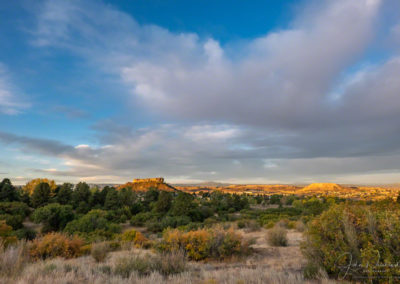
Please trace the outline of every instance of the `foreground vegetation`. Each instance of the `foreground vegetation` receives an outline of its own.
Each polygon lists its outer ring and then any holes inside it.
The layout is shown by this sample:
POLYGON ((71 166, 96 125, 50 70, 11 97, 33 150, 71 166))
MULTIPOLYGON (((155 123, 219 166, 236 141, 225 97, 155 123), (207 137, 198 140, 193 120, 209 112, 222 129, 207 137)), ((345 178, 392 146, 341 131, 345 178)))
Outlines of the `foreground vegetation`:
POLYGON ((128 188, 90 188, 86 183, 58 185, 51 181, 37 178, 21 188, 15 188, 7 178, 0 183, 0 278, 25 283, 64 281, 70 283, 93 283, 156 282, 184 283, 211 280, 217 283, 231 283, 241 279, 246 283, 296 283, 316 279, 334 279, 356 281, 361 279, 393 281, 399 275, 396 263, 400 261, 400 244, 397 237, 400 232, 400 205, 392 199, 371 202, 347 200, 336 197, 309 197, 274 195, 268 196, 224 194, 219 192, 191 194, 178 191, 174 192, 160 191, 152 188, 143 192, 135 192, 128 188), (275 256, 282 269, 264 263, 260 259, 273 259, 275 256), (284 267, 294 255, 300 266, 295 268, 284 267), (219 267, 221 263, 226 266, 206 272, 206 268, 219 267), (284 253, 294 254, 285 260, 284 253), (348 268, 354 264, 358 264, 357 268, 348 268))

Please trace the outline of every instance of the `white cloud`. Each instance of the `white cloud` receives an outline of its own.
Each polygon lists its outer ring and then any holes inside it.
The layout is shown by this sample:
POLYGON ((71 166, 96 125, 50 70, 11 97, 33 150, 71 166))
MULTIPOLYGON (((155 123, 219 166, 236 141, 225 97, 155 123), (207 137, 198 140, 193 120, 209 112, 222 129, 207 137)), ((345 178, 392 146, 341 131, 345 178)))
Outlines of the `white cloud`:
POLYGON ((17 94, 16 88, 12 84, 6 66, 0 62, 0 113, 11 115, 14 115, 20 113, 20 111, 28 107, 29 105, 27 102, 22 102, 20 98, 20 94, 17 94))

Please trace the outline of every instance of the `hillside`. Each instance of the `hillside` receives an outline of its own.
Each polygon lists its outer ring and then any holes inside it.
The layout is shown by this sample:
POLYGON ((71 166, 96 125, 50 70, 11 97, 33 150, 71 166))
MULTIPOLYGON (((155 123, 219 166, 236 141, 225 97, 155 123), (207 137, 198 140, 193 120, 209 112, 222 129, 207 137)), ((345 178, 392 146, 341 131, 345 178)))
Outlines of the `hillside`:
POLYGON ((310 193, 308 194, 315 193, 315 194, 322 193, 332 193, 345 192, 349 192, 350 189, 342 186, 335 183, 313 183, 307 186, 306 186, 298 191, 297 193, 301 194, 304 193, 310 193))
POLYGON ((290 185, 279 184, 273 185, 256 185, 258 184, 242 185, 211 186, 203 185, 200 186, 190 185, 175 186, 177 189, 189 193, 196 193, 208 191, 218 191, 226 193, 237 194, 264 195, 271 195, 276 194, 291 195, 291 194, 307 196, 336 196, 344 198, 360 199, 365 200, 375 200, 387 198, 396 198, 400 191, 400 187, 392 186, 367 186, 345 185, 341 185, 334 183, 313 183, 306 186, 290 185))
POLYGON ((119 190, 123 188, 129 188, 133 190, 133 191, 142 192, 149 190, 150 188, 154 188, 159 190, 172 192, 177 191, 177 189, 170 185, 166 183, 165 184, 164 178, 150 178, 146 179, 135 179, 131 182, 128 182, 124 184, 117 187, 118 191, 119 190))

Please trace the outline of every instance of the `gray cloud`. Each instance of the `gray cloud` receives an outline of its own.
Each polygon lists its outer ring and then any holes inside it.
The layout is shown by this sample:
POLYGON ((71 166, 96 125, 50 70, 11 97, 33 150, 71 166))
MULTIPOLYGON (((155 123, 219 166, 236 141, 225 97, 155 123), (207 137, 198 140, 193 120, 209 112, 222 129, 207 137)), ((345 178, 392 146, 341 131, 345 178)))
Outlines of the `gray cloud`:
MULTIPOLYGON (((53 47, 61 48, 82 56, 94 67, 117 76, 138 101, 150 111, 161 114, 164 118, 188 122, 165 124, 137 130, 118 121, 103 121, 94 126, 100 146, 70 146, 54 141, 0 134, 0 138, 3 142, 20 144, 33 151, 63 158, 68 170, 41 170, 47 174, 88 178, 126 179, 135 176, 162 175, 178 179, 250 180, 277 181, 300 181, 317 177, 335 180, 351 180, 351 174, 362 178, 364 173, 376 173, 375 179, 385 177, 393 179, 399 171, 400 141, 400 79, 400 58, 395 55, 379 65, 370 65, 355 72, 348 71, 361 57, 375 37, 375 26, 380 21, 381 0, 329 0, 312 4, 295 18, 288 29, 278 30, 244 43, 238 49, 234 42, 222 46, 218 41, 188 33, 177 34, 156 26, 141 26, 128 15, 102 3, 89 1, 46 1, 37 12, 38 20, 32 43, 39 48, 53 47)), ((394 26, 392 36, 398 32, 394 26)))

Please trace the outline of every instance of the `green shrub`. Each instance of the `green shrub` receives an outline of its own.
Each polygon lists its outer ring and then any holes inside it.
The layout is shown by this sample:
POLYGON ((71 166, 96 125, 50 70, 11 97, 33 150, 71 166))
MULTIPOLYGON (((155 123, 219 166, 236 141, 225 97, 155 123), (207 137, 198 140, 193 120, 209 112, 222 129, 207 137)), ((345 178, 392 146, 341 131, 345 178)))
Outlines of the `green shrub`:
POLYGON ((393 280, 393 275, 398 275, 397 267, 392 265, 400 262, 400 242, 397 237, 400 233, 400 208, 391 202, 388 203, 376 203, 370 206, 353 203, 334 205, 328 210, 310 222, 305 233, 306 240, 301 245, 303 253, 309 262, 309 266, 319 266, 331 276, 349 280, 360 279, 365 279, 371 282, 377 279, 388 279, 389 282, 393 280), (360 264, 348 273, 342 268, 355 263, 360 264))
POLYGON ((74 219, 74 215, 73 211, 72 206, 68 205, 61 205, 57 203, 53 203, 36 209, 32 215, 32 220, 36 223, 43 223, 42 232, 47 233, 47 232, 63 230, 68 223, 74 219))
POLYGON ((113 236, 121 231, 121 227, 117 224, 114 224, 108 221, 105 217, 107 213, 102 210, 91 210, 90 212, 78 219, 68 223, 64 230, 66 233, 73 234, 78 234, 86 239, 91 241, 98 240, 111 239, 113 236))
POLYGON ((134 272, 140 276, 144 276, 148 275, 153 272, 157 272, 164 276, 167 276, 181 273, 185 271, 187 266, 186 258, 183 252, 179 251, 175 251, 177 252, 165 253, 160 255, 152 256, 147 254, 143 256, 136 255, 125 257, 118 258, 115 265, 113 270, 115 274, 120 276, 124 278, 128 278, 134 272))
POLYGON ((288 242, 286 229, 281 227, 282 226, 276 226, 272 228, 267 232, 267 240, 270 246, 287 246, 288 242))
POLYGON ((148 275, 153 271, 153 265, 151 257, 147 255, 142 257, 141 256, 133 255, 135 256, 124 257, 118 258, 114 267, 114 274, 118 275, 124 278, 129 278, 132 272, 136 272, 139 276, 143 276, 148 275))
POLYGON ((23 220, 24 220, 23 216, 19 215, 2 214, 4 215, 0 215, 0 220, 4 220, 6 223, 6 224, 10 226, 15 230, 19 229, 23 227, 23 220))
POLYGON ((130 224, 134 226, 143 226, 147 221, 152 219, 155 216, 154 213, 150 212, 141 212, 143 213, 139 213, 133 216, 130 221, 130 224))
POLYGON ((32 230, 33 229, 25 228, 26 227, 19 229, 13 232, 13 233, 18 239, 23 240, 21 239, 28 240, 33 240, 36 236, 36 231, 32 230))

